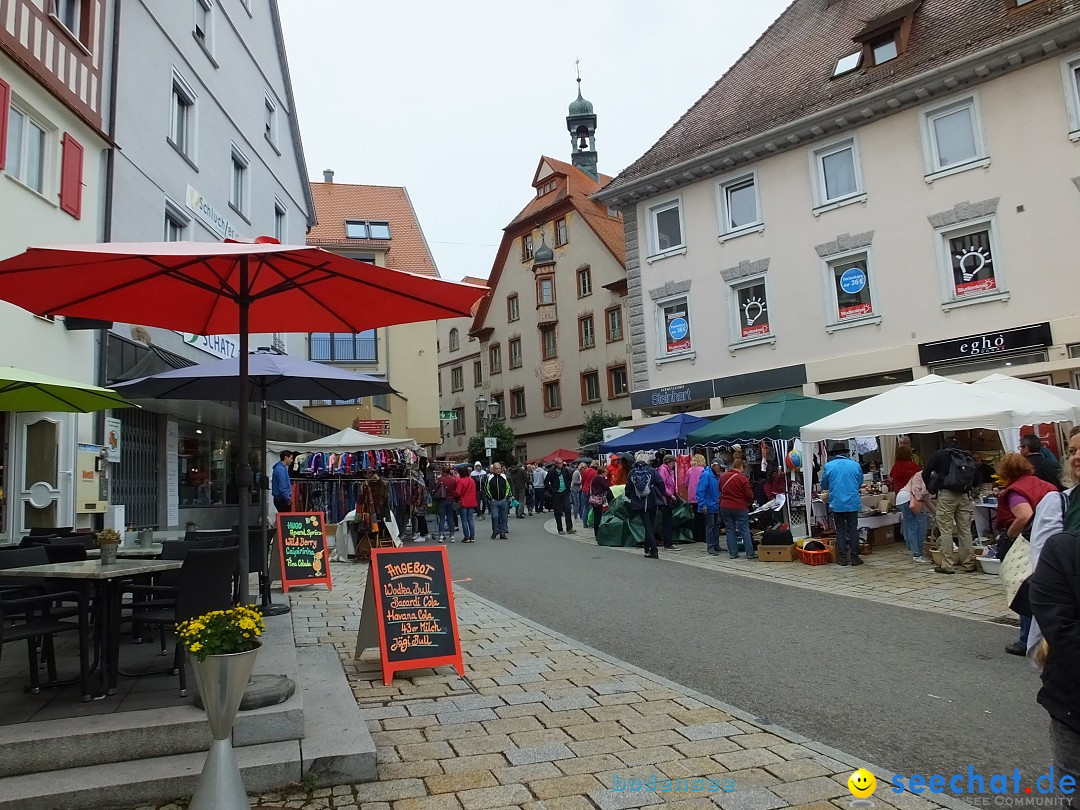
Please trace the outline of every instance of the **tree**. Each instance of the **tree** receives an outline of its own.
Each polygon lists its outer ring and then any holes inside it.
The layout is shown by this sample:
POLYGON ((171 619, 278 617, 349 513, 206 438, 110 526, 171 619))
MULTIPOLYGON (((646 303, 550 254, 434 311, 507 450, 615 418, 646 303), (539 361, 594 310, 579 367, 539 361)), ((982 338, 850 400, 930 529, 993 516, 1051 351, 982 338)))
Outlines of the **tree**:
POLYGON ((583 448, 589 445, 603 442, 603 429, 617 426, 623 418, 612 412, 606 412, 602 408, 589 412, 585 419, 582 430, 578 438, 579 447, 583 448))
MULTIPOLYGON (((497 439, 497 447, 492 452, 491 460, 507 464, 515 458, 514 449, 515 435, 514 430, 500 420, 491 423, 488 428, 487 435, 497 439)), ((486 462, 488 457, 484 446, 485 434, 481 433, 470 437, 468 445, 468 454, 470 462, 479 461, 486 462)))

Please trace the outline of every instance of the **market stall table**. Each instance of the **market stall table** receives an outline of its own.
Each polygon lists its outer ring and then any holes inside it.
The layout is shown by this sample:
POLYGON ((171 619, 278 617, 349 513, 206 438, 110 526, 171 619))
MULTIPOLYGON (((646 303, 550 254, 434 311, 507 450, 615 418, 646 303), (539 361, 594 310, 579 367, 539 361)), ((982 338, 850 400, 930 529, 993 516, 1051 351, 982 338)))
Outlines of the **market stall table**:
POLYGON ((95 645, 101 652, 101 691, 111 696, 116 690, 119 653, 120 597, 121 591, 117 584, 131 577, 180 569, 184 563, 179 560, 121 560, 109 565, 103 565, 94 559, 85 561, 20 567, 0 570, 0 577, 34 577, 47 580, 83 580, 91 582, 95 586, 98 615, 95 624, 95 645))

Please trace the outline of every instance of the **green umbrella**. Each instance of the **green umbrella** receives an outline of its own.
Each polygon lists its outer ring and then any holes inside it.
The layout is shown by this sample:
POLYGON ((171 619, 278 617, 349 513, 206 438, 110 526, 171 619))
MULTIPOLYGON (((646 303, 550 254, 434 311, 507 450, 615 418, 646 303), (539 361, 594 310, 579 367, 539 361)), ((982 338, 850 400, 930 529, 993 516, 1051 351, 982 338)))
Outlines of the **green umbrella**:
POLYGON ((132 403, 112 390, 9 366, 0 366, 0 411, 32 412, 37 411, 70 412, 88 413, 113 408, 135 407, 132 403))
POLYGON ((843 409, 848 406, 844 403, 792 394, 781 394, 731 414, 687 435, 687 445, 713 445, 740 440, 783 439, 788 440, 798 438, 802 427, 843 409))

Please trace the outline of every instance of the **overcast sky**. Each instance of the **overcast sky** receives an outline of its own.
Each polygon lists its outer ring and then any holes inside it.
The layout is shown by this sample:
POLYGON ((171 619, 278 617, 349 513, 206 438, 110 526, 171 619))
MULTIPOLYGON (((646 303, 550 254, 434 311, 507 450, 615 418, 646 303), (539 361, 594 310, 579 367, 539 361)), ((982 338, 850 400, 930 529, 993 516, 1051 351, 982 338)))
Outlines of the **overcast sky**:
POLYGON ((336 182, 406 186, 443 277, 458 279, 467 274, 488 277, 503 228, 534 195, 530 183, 541 154, 569 161, 571 140, 564 124, 568 105, 576 96, 574 59, 581 59, 582 90, 598 115, 597 147, 601 172, 614 176, 649 148, 716 81, 781 12, 789 0, 737 3, 732 0, 548 0, 539 4, 513 0, 281 0, 282 17, 303 142, 311 179, 322 180, 323 169, 334 169, 336 182))

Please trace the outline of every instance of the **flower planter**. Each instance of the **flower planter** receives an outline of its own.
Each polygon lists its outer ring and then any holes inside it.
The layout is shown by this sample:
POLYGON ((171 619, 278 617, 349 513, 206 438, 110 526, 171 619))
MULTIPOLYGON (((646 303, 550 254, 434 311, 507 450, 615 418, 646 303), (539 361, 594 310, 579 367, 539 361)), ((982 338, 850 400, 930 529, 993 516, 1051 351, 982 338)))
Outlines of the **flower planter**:
POLYGON ((118 551, 118 544, 109 543, 100 545, 100 565, 110 565, 116 563, 118 551))

